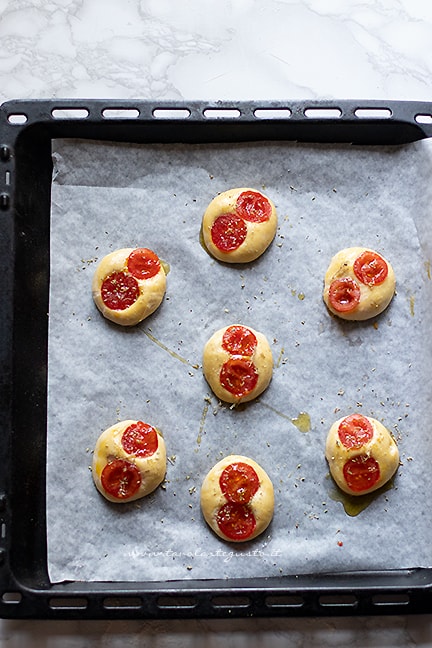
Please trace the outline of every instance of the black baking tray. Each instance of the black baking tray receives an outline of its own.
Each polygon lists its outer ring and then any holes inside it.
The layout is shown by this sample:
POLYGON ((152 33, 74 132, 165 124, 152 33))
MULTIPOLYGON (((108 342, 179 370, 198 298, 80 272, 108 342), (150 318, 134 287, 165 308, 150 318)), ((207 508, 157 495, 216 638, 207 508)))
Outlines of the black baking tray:
POLYGON ((264 141, 288 141, 382 145, 400 145, 432 136, 432 102, 361 101, 281 102, 161 102, 89 100, 60 100, 10 101, 0 106, 0 253, 2 261, 0 276, 1 311, 0 322, 0 616, 4 618, 31 618, 94 619, 268 617, 432 613, 432 569, 419 569, 310 575, 287 574, 277 578, 148 582, 69 582, 51 584, 47 572, 45 488, 47 407, 47 371, 50 204, 52 172, 51 143, 54 138, 74 138, 139 143, 194 143, 264 141))

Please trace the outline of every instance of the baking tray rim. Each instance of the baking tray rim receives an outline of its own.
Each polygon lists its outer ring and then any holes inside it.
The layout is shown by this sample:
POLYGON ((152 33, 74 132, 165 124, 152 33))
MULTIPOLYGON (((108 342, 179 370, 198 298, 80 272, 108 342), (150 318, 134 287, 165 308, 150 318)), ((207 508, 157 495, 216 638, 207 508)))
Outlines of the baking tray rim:
MULTIPOLYGON (((51 140, 61 137, 132 142, 180 142, 270 140, 370 144, 404 144, 432 136, 432 102, 363 101, 201 102, 64 99, 48 100, 10 101, 0 105, 0 204, 1 224, 0 251, 8 261, 0 286, 4 296, 4 316, 0 325, 0 352, 2 373, 0 407, 4 423, 0 441, 3 469, 0 478, 0 618, 176 618, 266 616, 296 616, 421 613, 431 611, 432 570, 428 568, 375 572, 287 575, 275 578, 170 581, 142 583, 79 582, 49 583, 46 571, 46 537, 44 514, 39 518, 45 492, 45 429, 39 425, 33 439, 17 439, 23 429, 23 414, 17 415, 17 381, 22 389, 21 369, 25 368, 24 351, 17 351, 16 346, 27 335, 23 322, 27 313, 17 294, 15 265, 24 261, 24 253, 36 254, 41 283, 31 298, 43 297, 32 323, 37 330, 28 343, 41 366, 46 360, 47 318, 42 316, 49 277, 47 262, 49 254, 40 243, 46 242, 51 182, 51 140), (30 453, 26 464, 30 469, 26 484, 17 487, 15 454, 26 442, 36 454, 39 470, 32 470, 30 453), (18 565, 21 555, 14 540, 24 533, 34 536, 28 545, 30 555, 24 568, 18 565), (38 489, 37 494, 29 494, 30 485, 38 489), (21 507, 24 493, 30 501, 21 507)), ((28 390, 34 386, 29 405, 35 424, 43 422, 45 405, 39 402, 46 393, 46 375, 42 372, 36 382, 30 376, 24 386, 28 390)))

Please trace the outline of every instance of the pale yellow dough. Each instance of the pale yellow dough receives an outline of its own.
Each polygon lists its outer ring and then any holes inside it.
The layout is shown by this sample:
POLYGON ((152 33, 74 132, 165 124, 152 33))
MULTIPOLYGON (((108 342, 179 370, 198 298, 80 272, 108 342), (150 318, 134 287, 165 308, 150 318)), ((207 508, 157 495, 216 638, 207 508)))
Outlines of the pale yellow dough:
POLYGON ((230 263, 245 263, 255 260, 264 253, 274 238, 277 228, 277 213, 273 201, 258 190, 250 188, 233 188, 218 195, 210 202, 204 214, 202 222, 202 232, 204 243, 208 251, 218 260, 230 263), (214 222, 220 214, 234 212, 239 195, 246 191, 258 192, 268 200, 272 208, 270 219, 260 223, 245 221, 247 232, 245 241, 235 250, 224 252, 215 246, 212 240, 211 231, 214 222))
POLYGON ((274 491, 272 483, 266 472, 253 460, 247 457, 239 455, 229 455, 217 463, 209 472, 203 481, 200 496, 202 513, 207 523, 216 534, 223 539, 232 542, 242 542, 251 540, 261 534, 268 526, 272 520, 274 509, 274 491), (256 523, 253 533, 245 540, 233 540, 225 536, 219 528, 216 519, 219 510, 227 501, 220 488, 219 481, 222 472, 231 464, 238 462, 249 464, 255 471, 259 479, 259 488, 248 504, 252 510, 256 523))
POLYGON ((126 503, 143 497, 154 491, 163 480, 166 472, 166 448, 164 440, 160 432, 155 428, 158 434, 158 447, 155 453, 148 457, 140 457, 126 452, 121 443, 121 439, 124 432, 130 425, 137 423, 137 420, 125 420, 115 424, 104 431, 97 440, 94 451, 92 467, 92 474, 95 485, 101 494, 110 501, 117 503, 126 503), (141 483, 139 489, 131 497, 122 499, 115 498, 105 491, 101 482, 101 474, 107 463, 116 459, 123 459, 135 464, 141 475, 141 483))
POLYGON ((203 369, 204 375, 214 394, 221 400, 225 402, 232 403, 248 402, 254 399, 262 393, 268 386, 272 378, 273 366, 273 358, 270 346, 265 335, 248 326, 244 327, 253 332, 257 340, 257 346, 252 356, 244 356, 254 362, 258 375, 258 380, 254 389, 246 395, 242 397, 237 397, 223 387, 220 381, 220 372, 224 363, 234 356, 222 348, 222 339, 225 332, 231 326, 238 326, 235 324, 220 329, 215 332, 206 343, 203 353, 203 369))
POLYGON ((366 285, 359 281, 354 272, 353 268, 355 260, 365 251, 374 251, 370 248, 360 247, 350 247, 340 251, 332 258, 325 275, 323 297, 325 303, 330 311, 335 315, 343 319, 356 321, 365 320, 376 316, 385 310, 390 303, 395 293, 396 280, 394 271, 390 263, 385 258, 388 268, 388 274, 385 280, 380 284, 373 286, 366 285), (341 312, 333 309, 329 301, 329 290, 330 286, 335 279, 339 279, 346 277, 355 280, 360 289, 360 302, 353 311, 341 312))
POLYGON ((346 417, 342 417, 331 426, 326 440, 325 455, 329 465, 331 475, 341 490, 351 495, 363 495, 374 491, 380 488, 391 479, 399 465, 399 453, 397 445, 393 437, 384 425, 373 417, 366 417, 372 425, 374 433, 370 441, 360 447, 354 448, 346 448, 339 439, 338 433, 339 425, 346 417), (359 455, 365 455, 373 457, 378 463, 380 468, 380 478, 370 489, 359 492, 352 491, 346 483, 343 473, 344 464, 350 459, 359 455))
POLYGON ((95 271, 92 284, 92 294, 96 305, 104 317, 111 321, 124 326, 132 326, 137 324, 153 313, 162 302, 166 289, 166 275, 162 265, 158 273, 153 277, 146 279, 137 279, 140 293, 135 303, 131 306, 123 310, 114 310, 107 307, 104 303, 101 296, 101 287, 106 277, 115 272, 127 272, 127 260, 134 248, 122 248, 111 253, 102 258, 95 271))

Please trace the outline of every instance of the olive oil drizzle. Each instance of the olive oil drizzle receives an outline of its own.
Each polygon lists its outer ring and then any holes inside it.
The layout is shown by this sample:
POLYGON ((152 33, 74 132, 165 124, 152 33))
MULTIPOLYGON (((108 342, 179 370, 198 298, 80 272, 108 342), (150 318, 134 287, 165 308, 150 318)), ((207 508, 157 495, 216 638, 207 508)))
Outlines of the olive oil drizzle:
POLYGON ((334 484, 329 493, 329 497, 334 501, 339 502, 342 504, 346 514, 351 517, 354 517, 358 515, 367 508, 381 495, 394 487, 393 481, 392 479, 379 489, 368 494, 355 496, 345 493, 334 484))
POLYGON ((177 353, 168 347, 159 340, 154 336, 147 330, 143 330, 143 333, 154 343, 162 349, 168 353, 174 358, 187 365, 195 369, 199 368, 199 364, 193 364, 185 358, 181 356, 177 353))
POLYGON ((300 412, 297 417, 292 417, 269 405, 260 401, 260 404, 277 414, 279 416, 289 421, 300 431, 304 433, 311 431, 311 424, 310 415, 305 412, 300 412))
POLYGON ((305 412, 300 412, 297 417, 291 419, 291 421, 299 431, 304 433, 309 432, 311 428, 311 424, 310 415, 305 412))
POLYGON ((206 419, 210 405, 210 401, 209 399, 205 399, 205 403, 203 409, 199 427, 199 430, 197 438, 197 442, 198 446, 201 444, 202 436, 204 430, 205 424, 206 419))
POLYGON ((159 260, 160 264, 166 276, 167 275, 168 275, 170 271, 170 264, 164 260, 160 259, 159 260))

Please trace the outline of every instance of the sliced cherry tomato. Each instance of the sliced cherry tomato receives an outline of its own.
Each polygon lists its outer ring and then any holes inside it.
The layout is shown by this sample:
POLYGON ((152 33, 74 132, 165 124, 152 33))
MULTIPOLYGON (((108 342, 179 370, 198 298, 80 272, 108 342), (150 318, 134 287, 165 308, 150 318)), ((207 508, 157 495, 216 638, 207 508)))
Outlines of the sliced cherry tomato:
POLYGON ((129 461, 122 459, 116 459, 106 464, 101 474, 101 483, 106 492, 117 499, 125 499, 129 498, 135 494, 139 488, 141 483, 141 475, 136 465, 129 461))
POLYGON ((272 207, 267 198, 258 192, 252 191, 241 192, 236 203, 236 213, 245 220, 252 222, 264 222, 270 219, 272 211, 272 207))
POLYGON ((373 427, 370 421, 364 416, 360 414, 353 414, 343 419, 338 428, 338 436, 343 445, 347 448, 359 448, 373 438, 373 427))
POLYGON ((223 335, 222 342, 222 348, 232 355, 252 356, 257 346, 257 339, 254 333, 246 327, 239 325, 234 325, 227 328, 223 335))
POLYGON ((240 358, 231 358, 223 364, 220 373, 220 382, 223 387, 232 394, 239 398, 243 397, 250 393, 256 386, 258 379, 258 374, 255 366, 253 362, 240 358))
POLYGON ((229 252, 235 250, 240 247, 246 238, 247 232, 247 227, 243 219, 234 213, 224 213, 217 217, 214 222, 211 229, 211 239, 215 246, 222 252, 229 252))
POLYGON ((114 272, 105 278, 101 287, 101 297, 104 305, 113 310, 125 310, 135 303, 139 296, 139 287, 135 278, 130 275, 123 272, 114 272))
POLYGON ((378 285, 384 282, 388 274, 388 266, 386 261, 378 254, 372 251, 365 251, 354 261, 353 269, 356 276, 361 282, 369 286, 378 285))
POLYGON ((146 248, 138 248, 133 250, 129 256, 127 262, 128 271, 137 279, 148 279, 156 275, 159 271, 161 267, 158 256, 151 250, 146 248))
POLYGON ((251 536, 256 526, 256 521, 252 511, 249 506, 241 503, 228 502, 219 509, 216 517, 216 521, 221 532, 228 538, 232 540, 245 540, 251 536))
POLYGON ((343 475, 348 486, 353 492, 360 493, 369 489, 377 483, 380 477, 380 468, 378 463, 373 457, 366 455, 357 455, 346 462, 343 469, 343 475))
POLYGON ((243 462, 239 462, 231 464, 225 468, 220 477, 219 482, 220 487, 223 494, 229 502, 248 504, 259 488, 259 479, 257 474, 253 467, 243 462))
POLYGON ((348 312, 354 310, 360 302, 360 289, 357 283, 349 277, 345 277, 343 278, 334 280, 331 284, 329 290, 329 301, 332 308, 339 312, 348 312))
POLYGON ((158 447, 158 435, 156 430, 151 426, 139 420, 138 422, 131 425, 124 431, 121 439, 121 443, 124 449, 128 454, 132 454, 141 457, 148 457, 154 454, 158 447))

